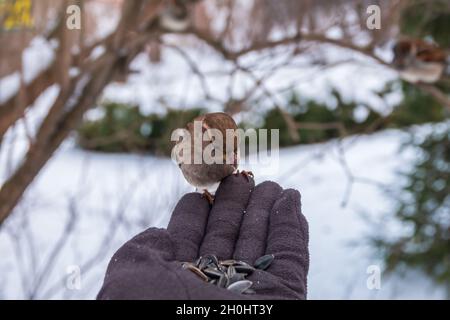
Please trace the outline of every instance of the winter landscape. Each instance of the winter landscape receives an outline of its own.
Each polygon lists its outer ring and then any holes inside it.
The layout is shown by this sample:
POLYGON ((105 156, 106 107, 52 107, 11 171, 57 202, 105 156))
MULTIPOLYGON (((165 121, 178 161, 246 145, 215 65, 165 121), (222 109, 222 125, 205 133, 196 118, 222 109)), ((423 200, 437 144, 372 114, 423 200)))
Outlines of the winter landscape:
MULTIPOLYGON (((0 137, 0 190, 3 194, 17 173, 30 161, 42 165, 0 227, 0 299, 94 299, 101 287, 107 266, 114 252, 133 236, 151 227, 166 228, 177 201, 186 193, 194 191, 170 157, 154 152, 104 152, 80 145, 81 132, 77 126, 68 131, 47 161, 32 158, 28 151, 40 143, 39 138, 52 113, 70 114, 83 100, 83 92, 96 78, 83 80, 86 64, 70 67, 67 77, 62 76, 42 90, 0 137), (59 112, 55 108, 65 84, 76 81, 70 97, 59 112)), ((373 109, 385 121, 401 105, 408 105, 409 92, 402 87, 399 73, 388 64, 394 57, 392 48, 400 27, 393 22, 389 29, 374 35, 368 31, 352 30, 358 18, 352 7, 353 2, 365 5, 365 1, 347 1, 348 8, 338 10, 347 22, 341 24, 339 18, 326 20, 327 6, 307 9, 319 20, 327 21, 322 27, 303 26, 305 34, 319 34, 327 38, 326 42, 292 42, 249 52, 241 57, 226 59, 220 53, 222 44, 200 44, 197 36, 174 32, 158 34, 158 41, 148 40, 151 45, 159 44, 159 61, 153 61, 149 46, 131 58, 124 81, 109 81, 80 117, 80 123, 94 123, 105 117, 104 103, 136 106, 144 116, 158 115, 162 117, 170 110, 187 110, 198 108, 208 111, 228 111, 239 122, 249 127, 262 128, 270 121, 264 116, 275 106, 286 111, 293 105, 286 98, 293 88, 301 99, 339 111, 340 105, 354 104, 350 115, 357 124, 365 123, 373 109), (370 55, 354 49, 376 44, 370 55), (236 101, 240 102, 237 112, 229 105, 236 101), (334 44, 342 40, 346 45, 334 44), (392 90, 385 90, 394 83, 392 90)), ((414 121, 401 125, 393 124, 353 131, 336 125, 336 136, 306 142, 299 119, 300 141, 283 144, 270 170, 258 164, 243 168, 254 172, 256 184, 269 180, 300 191, 303 212, 309 224, 310 267, 308 277, 308 299, 448 299, 449 270, 444 271, 439 284, 420 268, 399 267, 388 273, 386 255, 370 240, 374 238, 397 239, 408 225, 394 215, 400 193, 407 180, 400 172, 412 171, 420 153, 409 142, 412 135, 425 142, 433 132, 449 136, 449 110, 438 98, 443 118, 428 118, 419 113, 414 121)), ((15 71, 0 73, 0 125, 11 97, 20 96, 22 89, 59 60, 64 47, 54 39, 38 32, 18 52, 21 62, 15 71)), ((102 39, 115 34, 120 26, 121 16, 116 9, 123 1, 91 1, 84 3, 96 20, 95 39, 102 39), (111 12, 106 19, 101 12, 111 12)), ((226 22, 227 7, 216 6, 205 0, 202 9, 209 13, 210 20, 199 22, 199 28, 221 29, 226 22)), ((268 41, 272 42, 296 36, 288 25, 274 21, 268 41)), ((246 28, 235 26, 226 45, 238 53, 242 41, 249 41, 246 28)), ((86 58, 95 61, 108 58, 108 47, 98 43, 86 58)), ((237 20, 254 7, 241 1, 229 1, 235 5, 237 20)), ((444 229, 450 216, 448 196, 440 208, 444 229)), ((449 267, 448 252, 442 255, 440 268, 449 267)), ((437 99, 428 85, 424 87, 429 101, 437 99)), ((438 91, 448 97, 448 81, 438 91)), ((283 0, 277 5, 289 7, 293 1, 283 0)), ((391 4, 381 1, 382 10, 389 10, 391 4)), ((0 202, 13 196, 9 193, 0 196, 0 202)), ((288 125, 280 128, 281 134, 291 129, 288 125)), ((304 23, 300 18, 289 17, 295 23, 304 23)), ((319 117, 313 124, 327 122, 319 117)), ((446 191, 450 182, 443 177, 446 191)), ((69 122, 61 118, 62 127, 69 122)), ((253 44, 263 43, 259 37, 253 44)), ((449 162, 442 165, 448 171, 449 162)), ((418 111, 406 109, 408 114, 418 111)))

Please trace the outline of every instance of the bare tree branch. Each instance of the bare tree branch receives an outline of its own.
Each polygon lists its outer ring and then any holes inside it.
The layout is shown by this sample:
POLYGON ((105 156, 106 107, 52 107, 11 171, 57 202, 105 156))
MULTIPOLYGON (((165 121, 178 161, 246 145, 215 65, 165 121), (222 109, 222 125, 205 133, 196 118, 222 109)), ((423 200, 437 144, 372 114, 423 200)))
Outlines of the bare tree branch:
POLYGON ((61 88, 60 93, 47 117, 42 124, 37 134, 36 141, 30 148, 23 162, 17 170, 3 185, 0 190, 0 225, 5 220, 19 200, 24 191, 69 133, 76 127, 85 111, 94 105, 97 98, 104 88, 111 80, 119 68, 124 64, 129 64, 136 54, 142 50, 147 40, 153 35, 152 30, 147 31, 144 37, 132 32, 139 28, 136 21, 135 13, 140 11, 144 3, 142 0, 126 1, 122 10, 122 18, 112 40, 112 45, 108 47, 104 55, 98 59, 92 67, 93 71, 87 71, 83 74, 71 80, 66 88, 61 88))

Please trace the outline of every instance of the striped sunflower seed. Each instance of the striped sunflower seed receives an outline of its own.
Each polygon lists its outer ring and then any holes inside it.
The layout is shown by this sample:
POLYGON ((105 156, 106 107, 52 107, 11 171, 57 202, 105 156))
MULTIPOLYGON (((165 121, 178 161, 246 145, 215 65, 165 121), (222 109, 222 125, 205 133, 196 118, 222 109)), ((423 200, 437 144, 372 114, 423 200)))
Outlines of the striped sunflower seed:
POLYGON ((251 287, 253 283, 251 281, 247 280, 240 280, 242 281, 238 281, 228 286, 227 289, 234 292, 238 293, 242 293, 244 292, 251 287))
POLYGON ((198 276, 203 280, 207 282, 209 279, 209 277, 205 274, 198 268, 191 264, 187 264, 187 265, 186 269, 191 271, 198 276))
POLYGON ((256 260, 254 266, 256 269, 265 270, 270 266, 274 259, 275 258, 273 254, 269 254, 261 257, 256 260))

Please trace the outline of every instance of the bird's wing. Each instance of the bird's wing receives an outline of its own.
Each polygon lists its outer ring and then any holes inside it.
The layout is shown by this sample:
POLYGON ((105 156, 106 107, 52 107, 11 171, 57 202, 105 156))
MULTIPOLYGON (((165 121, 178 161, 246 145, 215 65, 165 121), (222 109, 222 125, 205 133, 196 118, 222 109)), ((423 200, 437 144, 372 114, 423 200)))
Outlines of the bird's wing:
POLYGON ((236 169, 238 165, 239 142, 235 131, 234 137, 233 141, 228 143, 233 143, 232 147, 233 147, 232 151, 228 153, 227 146, 227 129, 236 130, 238 128, 235 122, 232 117, 225 113, 220 112, 216 113, 211 113, 207 115, 204 119, 205 127, 218 129, 222 133, 223 141, 223 159, 224 163, 231 164, 236 169))
POLYGON ((416 54, 419 59, 426 62, 445 62, 446 60, 446 54, 444 50, 433 44, 428 43, 424 42, 419 42, 417 48, 417 52, 416 54))

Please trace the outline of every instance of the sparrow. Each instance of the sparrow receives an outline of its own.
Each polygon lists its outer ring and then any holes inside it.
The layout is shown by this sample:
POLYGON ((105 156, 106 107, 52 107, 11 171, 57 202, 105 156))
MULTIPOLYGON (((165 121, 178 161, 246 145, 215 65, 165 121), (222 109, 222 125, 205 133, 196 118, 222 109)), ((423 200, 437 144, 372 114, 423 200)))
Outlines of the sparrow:
POLYGON ((441 77, 446 67, 446 59, 447 59, 445 51, 434 44, 420 39, 404 39, 399 41, 393 46, 394 58, 392 64, 399 72, 401 77, 405 80, 412 83, 424 82, 425 83, 436 83, 441 77))
POLYGON ((210 113, 196 117, 193 121, 187 124, 184 132, 189 133, 181 141, 177 141, 176 146, 184 143, 188 143, 181 147, 189 147, 190 157, 185 158, 183 152, 186 150, 181 148, 182 152, 175 151, 175 158, 187 182, 195 187, 197 191, 203 192, 203 196, 208 200, 211 205, 214 201, 214 194, 222 180, 226 177, 232 174, 245 176, 247 180, 254 175, 249 171, 239 172, 238 167, 240 154, 239 149, 239 138, 236 131, 238 128, 235 122, 231 116, 222 112, 216 113, 210 113), (220 161, 205 161, 204 155, 209 155, 220 161), (196 155, 201 161, 201 163, 195 162, 196 155), (220 134, 222 138, 218 137, 220 134), (195 143, 197 143, 197 149, 195 143))

